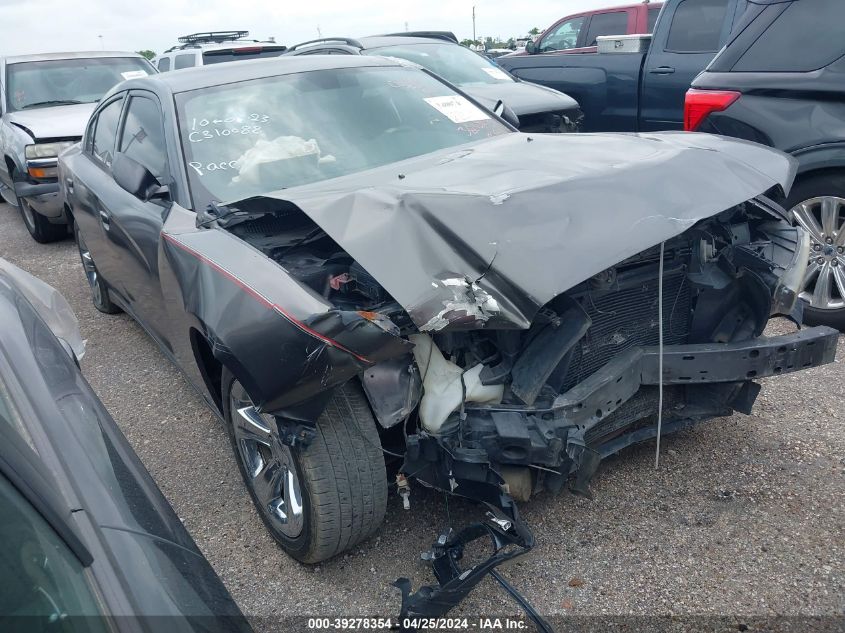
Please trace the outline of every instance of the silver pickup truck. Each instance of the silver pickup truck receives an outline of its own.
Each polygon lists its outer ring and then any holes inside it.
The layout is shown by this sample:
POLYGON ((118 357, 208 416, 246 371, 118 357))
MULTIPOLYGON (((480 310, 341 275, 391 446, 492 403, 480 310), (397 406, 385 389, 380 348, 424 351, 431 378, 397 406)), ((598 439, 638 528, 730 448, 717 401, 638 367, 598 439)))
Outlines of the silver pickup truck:
POLYGON ((58 195, 57 158, 59 153, 81 139, 89 117, 99 99, 117 83, 157 72, 147 60, 135 53, 98 51, 94 52, 54 53, 0 58, 0 149, 4 157, 0 165, 0 193, 5 201, 19 209, 27 229, 37 242, 48 242, 63 238, 67 233, 67 218, 58 195))

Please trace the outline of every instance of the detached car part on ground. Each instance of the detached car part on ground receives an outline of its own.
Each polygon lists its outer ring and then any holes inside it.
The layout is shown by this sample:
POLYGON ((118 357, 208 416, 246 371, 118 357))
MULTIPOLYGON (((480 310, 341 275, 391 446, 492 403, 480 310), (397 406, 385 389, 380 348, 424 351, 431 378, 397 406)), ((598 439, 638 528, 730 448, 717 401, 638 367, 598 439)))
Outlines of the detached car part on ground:
POLYGON ((268 530, 286 551, 303 562, 318 562, 354 546, 377 529, 385 513, 388 483, 383 452, 392 457, 398 492, 409 502, 408 479, 482 503, 491 517, 455 535, 444 533, 429 554, 440 585, 415 592, 402 580, 404 615, 437 615, 449 610, 489 572, 515 594, 494 568, 534 545, 513 501, 569 486, 584 495, 602 458, 657 434, 655 419, 660 412, 663 434, 733 411, 750 412, 762 378, 828 363, 834 358, 836 332, 823 326, 773 338, 760 336, 771 314, 785 314, 800 323, 802 304, 795 298, 807 265, 809 236, 788 223, 784 210, 765 196, 787 191, 795 172, 791 158, 758 145, 703 135, 524 135, 425 71, 378 58, 313 56, 169 74, 124 83, 102 100, 82 145, 61 156, 61 181, 96 306, 106 312, 125 309, 139 320, 228 426, 244 481, 268 530), (488 536, 495 546, 490 559, 466 571, 458 567, 464 543, 488 536), (89 141, 103 120, 125 120, 123 140, 100 139, 99 152, 89 141), (159 108, 139 131, 139 104, 159 108))
POLYGON ((95 51, 89 52, 41 54, 0 58, 0 154, 0 195, 10 204, 18 208, 28 232, 38 242, 49 242, 64 238, 68 235, 67 219, 58 195, 57 155, 78 141, 99 98, 116 84, 128 78, 151 74, 156 71, 142 56, 132 53, 95 51))
POLYGON ((583 116, 579 104, 570 96, 552 88, 519 80, 486 57, 458 44, 457 38, 450 32, 422 31, 358 38, 322 38, 294 45, 287 50, 285 56, 322 55, 372 55, 402 59, 428 69, 467 93, 491 110, 504 107, 508 121, 526 133, 562 133, 579 131, 583 116))
POLYGON ((85 348, 71 307, 55 289, 0 258, 0 423, 0 628, 4 633, 69 632, 83 631, 87 633, 175 631, 212 633, 249 633, 250 626, 77 367, 85 348))

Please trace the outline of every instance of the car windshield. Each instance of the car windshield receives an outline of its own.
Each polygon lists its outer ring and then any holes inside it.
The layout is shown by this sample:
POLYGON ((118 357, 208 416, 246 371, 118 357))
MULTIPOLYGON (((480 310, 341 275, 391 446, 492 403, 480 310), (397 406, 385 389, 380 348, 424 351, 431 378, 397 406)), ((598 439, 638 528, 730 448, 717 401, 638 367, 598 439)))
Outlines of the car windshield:
POLYGON ((176 98, 183 151, 195 207, 200 210, 212 200, 230 202, 283 189, 342 176, 488 137, 511 132, 503 123, 427 73, 413 67, 374 67, 319 70, 210 87, 178 94, 176 98))
POLYGON ((7 99, 11 111, 71 104, 96 102, 115 85, 123 80, 150 74, 154 71, 146 60, 132 57, 116 57, 112 58, 82 58, 11 63, 7 67, 7 99))
POLYGON ((475 84, 494 84, 515 81, 512 77, 493 62, 463 46, 446 43, 425 43, 421 44, 398 45, 381 47, 365 50, 366 54, 401 58, 415 63, 430 70, 453 84, 460 86, 475 84))

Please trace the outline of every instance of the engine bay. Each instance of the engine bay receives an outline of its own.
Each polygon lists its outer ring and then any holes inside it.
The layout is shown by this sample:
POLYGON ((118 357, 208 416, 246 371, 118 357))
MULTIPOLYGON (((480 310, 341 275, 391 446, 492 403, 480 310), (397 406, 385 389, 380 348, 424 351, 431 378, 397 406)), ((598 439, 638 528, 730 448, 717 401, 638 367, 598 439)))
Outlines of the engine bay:
MULTIPOLYGON (((340 310, 379 314, 396 326, 398 334, 426 350, 415 354, 416 372, 424 382, 429 366, 457 377, 463 396, 449 414, 461 406, 499 405, 540 409, 551 406, 555 399, 594 374, 614 358, 633 348, 658 345, 659 273, 663 274, 664 345, 746 340, 760 333, 773 310, 772 299, 797 247, 795 230, 784 226, 764 204, 751 201, 702 222, 662 245, 657 245, 595 275, 554 298, 539 311, 528 329, 447 329, 422 334, 403 307, 368 272, 318 226, 291 204, 287 209, 276 200, 272 209, 252 209, 230 221, 227 229, 279 264, 288 274, 340 310), (473 398, 463 376, 471 370, 470 382, 486 395, 473 398)), ((437 429, 446 420, 439 420, 427 428, 437 429)))

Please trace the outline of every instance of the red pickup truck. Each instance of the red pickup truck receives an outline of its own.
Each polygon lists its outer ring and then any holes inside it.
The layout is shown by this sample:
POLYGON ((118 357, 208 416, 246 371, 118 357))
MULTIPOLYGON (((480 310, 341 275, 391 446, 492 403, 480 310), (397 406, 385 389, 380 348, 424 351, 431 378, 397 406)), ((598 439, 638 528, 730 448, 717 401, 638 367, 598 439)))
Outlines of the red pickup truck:
POLYGON ((516 55, 539 54, 547 54, 596 53, 597 37, 607 35, 640 34, 651 34, 663 3, 646 1, 635 4, 583 12, 566 16, 555 23, 543 32, 536 42, 529 42, 525 52, 516 53, 516 55))

